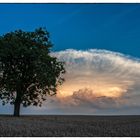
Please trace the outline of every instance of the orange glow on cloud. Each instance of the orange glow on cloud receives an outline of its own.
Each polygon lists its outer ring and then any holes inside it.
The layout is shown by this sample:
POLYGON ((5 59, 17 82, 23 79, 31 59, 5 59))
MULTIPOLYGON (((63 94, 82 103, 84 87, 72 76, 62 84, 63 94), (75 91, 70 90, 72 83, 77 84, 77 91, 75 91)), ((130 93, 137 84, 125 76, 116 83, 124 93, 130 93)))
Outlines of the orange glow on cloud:
POLYGON ((80 90, 78 89, 82 89, 86 88, 93 91, 94 96, 98 97, 102 96, 111 97, 119 97, 128 90, 124 89, 122 89, 124 88, 118 85, 119 86, 112 85, 114 84, 110 85, 105 84, 103 85, 102 83, 102 85, 86 83, 87 82, 83 83, 77 83, 77 85, 74 81, 72 85, 72 83, 67 83, 66 81, 63 86, 59 87, 58 92, 59 92, 58 96, 61 97, 71 96, 74 92, 80 90))

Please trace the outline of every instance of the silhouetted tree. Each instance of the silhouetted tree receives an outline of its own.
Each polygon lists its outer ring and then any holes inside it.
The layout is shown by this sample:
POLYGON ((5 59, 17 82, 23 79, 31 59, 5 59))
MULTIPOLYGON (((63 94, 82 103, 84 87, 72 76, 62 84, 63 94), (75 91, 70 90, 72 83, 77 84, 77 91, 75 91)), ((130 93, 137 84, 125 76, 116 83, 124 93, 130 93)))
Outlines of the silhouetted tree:
POLYGON ((14 105, 14 116, 20 116, 20 107, 21 103, 25 107, 32 105, 37 106, 42 106, 42 101, 46 100, 47 95, 52 95, 56 94, 58 85, 63 83, 64 80, 63 75, 65 72, 64 63, 56 59, 57 58, 50 55, 50 49, 52 45, 49 38, 49 34, 46 29, 42 28, 38 28, 33 32, 27 32, 20 30, 8 33, 0 37, 0 98, 4 106, 7 102, 14 105))

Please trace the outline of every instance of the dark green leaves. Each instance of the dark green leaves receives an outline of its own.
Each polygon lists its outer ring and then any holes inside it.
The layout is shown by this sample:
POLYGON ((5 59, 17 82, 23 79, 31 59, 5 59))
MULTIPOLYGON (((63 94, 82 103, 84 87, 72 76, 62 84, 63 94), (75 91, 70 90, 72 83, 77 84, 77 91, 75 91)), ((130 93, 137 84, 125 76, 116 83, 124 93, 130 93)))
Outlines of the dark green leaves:
POLYGON ((18 31, 8 33, 0 37, 0 98, 3 100, 4 104, 8 102, 14 103, 14 102, 18 95, 18 97, 21 101, 21 103, 25 106, 33 105, 37 106, 37 105, 41 106, 42 102, 46 99, 46 94, 51 95, 56 94, 57 90, 56 91, 57 85, 61 84, 64 81, 63 76, 64 72, 65 74, 64 64, 65 63, 61 62, 56 58, 51 56, 50 53, 50 49, 52 45, 49 38, 49 34, 46 29, 42 28, 38 28, 33 32, 25 32, 21 30, 16 30, 18 31), (17 93, 15 94, 12 93, 17 93))

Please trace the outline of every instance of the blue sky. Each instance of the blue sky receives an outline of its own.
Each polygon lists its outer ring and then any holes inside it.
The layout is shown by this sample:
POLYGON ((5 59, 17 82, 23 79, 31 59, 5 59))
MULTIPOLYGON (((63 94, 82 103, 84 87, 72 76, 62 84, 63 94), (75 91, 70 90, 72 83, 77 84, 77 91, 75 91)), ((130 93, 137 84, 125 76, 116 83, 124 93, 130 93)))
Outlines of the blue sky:
POLYGON ((49 31, 51 35, 51 39, 54 45, 53 50, 56 51, 67 49, 69 48, 85 50, 93 48, 99 49, 103 49, 120 52, 126 54, 136 57, 140 57, 140 16, 139 18, 140 12, 140 4, 0 4, 0 21, 1 19, 0 26, 1 28, 0 33, 1 35, 7 32, 12 31, 18 29, 22 29, 28 31, 32 31, 38 27, 46 27, 48 31, 49 31))

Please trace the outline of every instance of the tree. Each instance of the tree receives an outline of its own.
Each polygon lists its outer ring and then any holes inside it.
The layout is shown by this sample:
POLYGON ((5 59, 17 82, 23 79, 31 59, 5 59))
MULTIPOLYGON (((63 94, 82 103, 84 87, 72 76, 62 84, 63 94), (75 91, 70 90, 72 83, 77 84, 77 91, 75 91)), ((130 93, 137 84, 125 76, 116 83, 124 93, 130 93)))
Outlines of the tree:
POLYGON ((41 106, 43 101, 47 99, 47 95, 53 95, 57 93, 57 86, 62 84, 64 80, 63 75, 65 73, 64 62, 57 60, 57 58, 50 55, 50 49, 52 45, 49 38, 49 34, 46 29, 42 28, 38 28, 33 32, 26 32, 21 30, 17 30, 13 32, 8 33, 0 37, 0 98, 4 106, 7 103, 14 105, 14 116, 20 116, 20 106, 21 104, 25 107, 32 105, 35 106, 41 106))

